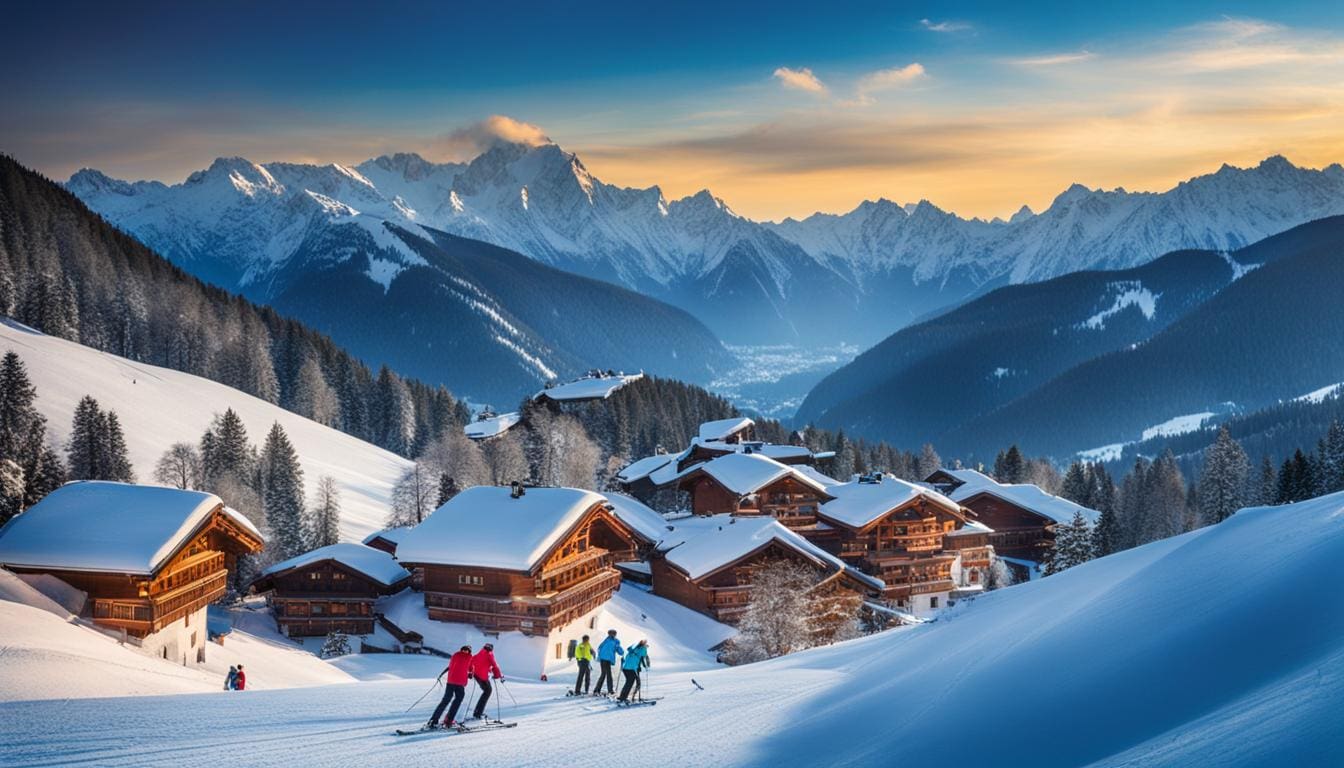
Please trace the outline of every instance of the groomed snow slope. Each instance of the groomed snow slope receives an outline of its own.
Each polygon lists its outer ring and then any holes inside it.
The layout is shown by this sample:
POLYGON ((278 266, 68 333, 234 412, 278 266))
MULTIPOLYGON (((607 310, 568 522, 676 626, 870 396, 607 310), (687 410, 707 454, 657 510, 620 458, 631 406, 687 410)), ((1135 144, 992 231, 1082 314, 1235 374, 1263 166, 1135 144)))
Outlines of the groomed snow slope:
POLYGON ((502 703, 505 716, 522 724, 506 733, 397 739, 390 730, 422 721, 431 704, 404 713, 429 684, 428 679, 227 695, 17 703, 0 706, 6 734, 8 766, 96 763, 104 765, 173 766, 244 753, 249 766, 321 765, 528 766, 609 764, 613 759, 632 765, 946 765, 949 760, 1000 766, 1157 765, 1203 766, 1324 765, 1337 763, 1344 744, 1338 713, 1344 705, 1344 598, 1330 583, 1344 552, 1344 493, 1311 502, 1245 511, 1217 526, 1090 563, 1057 576, 983 596, 942 620, 751 666, 695 672, 663 672, 655 649, 650 691, 665 697, 658 706, 620 712, 596 702, 559 699, 563 685, 509 681, 502 703))
POLYGON ((140 483, 153 483, 153 469, 160 455, 174 442, 198 442, 214 415, 232 407, 242 419, 253 443, 259 446, 273 423, 279 421, 293 443, 305 474, 305 486, 311 492, 321 474, 331 475, 340 486, 342 507, 341 537, 354 543, 384 526, 393 486, 411 462, 382 449, 224 385, 186 373, 140 363, 40 333, 0 317, 0 354, 11 349, 20 355, 37 390, 37 408, 47 418, 48 440, 60 448, 68 438, 75 406, 84 395, 92 395, 103 407, 116 411, 124 429, 132 462, 140 483))

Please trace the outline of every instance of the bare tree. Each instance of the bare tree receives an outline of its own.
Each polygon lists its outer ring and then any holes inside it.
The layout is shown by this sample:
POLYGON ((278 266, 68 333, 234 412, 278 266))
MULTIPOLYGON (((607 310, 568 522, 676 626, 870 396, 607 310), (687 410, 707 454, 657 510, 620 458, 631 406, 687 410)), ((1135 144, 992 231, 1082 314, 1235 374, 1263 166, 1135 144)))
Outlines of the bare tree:
POLYGON ((490 482, 496 485, 506 485, 512 482, 526 480, 529 475, 529 469, 521 438, 517 431, 513 431, 487 441, 482 445, 482 452, 490 473, 490 482))
POLYGON ((781 656, 810 646, 811 642, 808 593, 815 581, 813 574, 796 562, 789 560, 775 560, 761 567, 753 576, 750 603, 739 625, 739 633, 733 642, 730 656, 734 663, 745 663, 781 656))
POLYGON ((157 482, 181 489, 198 490, 202 488, 204 479, 204 467, 201 455, 193 443, 179 442, 174 444, 158 459, 153 476, 157 482))
POLYGON ((388 519, 389 527, 417 525, 434 510, 434 503, 437 499, 438 487, 436 475, 421 462, 417 462, 404 473, 393 490, 391 514, 388 519))

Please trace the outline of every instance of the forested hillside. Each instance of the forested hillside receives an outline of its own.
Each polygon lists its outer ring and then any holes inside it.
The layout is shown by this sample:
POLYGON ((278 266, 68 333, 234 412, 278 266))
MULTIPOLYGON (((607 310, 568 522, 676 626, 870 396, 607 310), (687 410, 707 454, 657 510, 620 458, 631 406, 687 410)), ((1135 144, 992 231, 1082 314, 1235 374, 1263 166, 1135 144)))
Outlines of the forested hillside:
POLYGON ((0 311, 46 333, 135 360, 183 371, 219 382, 404 455, 410 455, 448 429, 457 429, 466 417, 465 410, 446 389, 433 387, 383 368, 376 376, 359 360, 309 327, 193 278, 87 209, 75 196, 7 156, 0 156, 0 311))

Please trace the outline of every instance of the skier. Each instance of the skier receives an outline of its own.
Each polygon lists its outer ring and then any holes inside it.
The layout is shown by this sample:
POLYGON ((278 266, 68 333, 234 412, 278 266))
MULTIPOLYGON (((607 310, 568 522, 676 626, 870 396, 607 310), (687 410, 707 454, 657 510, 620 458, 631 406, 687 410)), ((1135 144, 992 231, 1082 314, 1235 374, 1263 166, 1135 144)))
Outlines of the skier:
POLYGON ((231 665, 224 684, 224 690, 234 690, 237 676, 237 667, 231 665))
POLYGON ((628 650, 622 664, 622 670, 625 680, 621 693, 617 700, 621 703, 627 703, 631 689, 636 684, 641 669, 649 667, 648 650, 647 640, 641 640, 636 646, 628 650))
POLYGON ((447 714, 443 721, 443 727, 453 727, 457 725, 455 717, 463 700, 472 662, 472 650, 470 645, 464 645, 450 657, 449 664, 436 679, 447 677, 443 698, 434 711, 426 727, 428 729, 439 728, 439 718, 447 708, 447 714))
POLYGON ((607 632, 607 637, 600 645, 598 649, 598 659, 601 670, 596 686, 596 692, 600 694, 605 680, 608 695, 614 695, 614 679, 612 673, 612 666, 616 660, 617 656, 623 656, 624 652, 617 637, 617 632, 614 628, 607 632))
POLYGON ((478 720, 485 718, 485 708, 492 691, 492 687, 489 678, 492 674, 494 680, 502 680, 502 674, 493 654, 493 647, 492 643, 485 643, 481 651, 472 658, 471 665, 471 675, 481 689, 481 694, 475 707, 473 718, 478 720))
POLYGON ((587 694, 590 686, 590 669, 594 654, 588 635, 583 635, 580 643, 576 648, 574 656, 577 662, 579 669, 574 690, 574 695, 587 694))
POLYGON ((240 691, 244 690, 246 681, 243 665, 239 664, 237 667, 237 671, 234 688, 240 691))

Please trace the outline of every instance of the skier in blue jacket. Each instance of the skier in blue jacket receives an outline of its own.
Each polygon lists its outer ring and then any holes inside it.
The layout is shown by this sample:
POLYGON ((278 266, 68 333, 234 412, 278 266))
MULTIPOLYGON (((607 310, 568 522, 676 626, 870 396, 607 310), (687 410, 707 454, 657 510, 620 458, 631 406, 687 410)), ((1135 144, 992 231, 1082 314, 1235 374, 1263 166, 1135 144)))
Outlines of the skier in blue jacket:
POLYGON ((614 694, 614 677, 612 673, 612 667, 618 656, 623 656, 625 652, 617 638, 617 632, 614 628, 607 632, 607 638, 603 640, 598 649, 598 659, 601 671, 594 690, 596 694, 601 694, 604 682, 606 686, 608 695, 614 694))
POLYGON ((647 640, 641 640, 637 645, 629 649, 624 658, 622 665, 622 670, 625 680, 621 693, 617 701, 623 703, 628 702, 630 692, 637 682, 641 669, 649 667, 648 650, 647 640))

